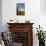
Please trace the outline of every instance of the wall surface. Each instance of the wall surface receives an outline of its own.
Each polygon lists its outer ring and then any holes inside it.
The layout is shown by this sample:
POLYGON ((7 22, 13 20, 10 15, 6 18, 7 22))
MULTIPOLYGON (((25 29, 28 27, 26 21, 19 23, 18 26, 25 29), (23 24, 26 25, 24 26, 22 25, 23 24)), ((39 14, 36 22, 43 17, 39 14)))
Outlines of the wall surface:
POLYGON ((40 0, 40 25, 42 26, 44 31, 46 31, 46 20, 45 22, 46 18, 46 0, 40 0))
POLYGON ((0 31, 3 31, 1 30, 2 28, 2 0, 0 0, 0 31))
POLYGON ((46 13, 46 0, 40 0, 40 6, 41 12, 46 13))
POLYGON ((36 1, 32 0, 21 0, 23 1, 19 0, 15 1, 17 0, 2 0, 2 18, 3 26, 5 26, 4 28, 4 31, 8 29, 6 27, 5 29, 6 25, 5 27, 6 23, 11 19, 16 19, 20 21, 18 22, 24 22, 26 20, 30 20, 30 22, 36 23, 36 25, 39 23, 40 19, 39 15, 40 17, 40 0, 34 0, 36 1), (25 4, 25 16, 17 16, 16 13, 16 3, 19 3, 17 2, 22 3, 24 2, 25 4), (23 18, 23 19, 22 20, 22 18, 23 18))
POLYGON ((33 28, 33 45, 35 46, 39 46, 38 43, 38 39, 36 35, 36 31, 37 33, 36 28, 36 26, 37 28, 39 24, 44 28, 42 29, 46 30, 45 26, 46 28, 46 20, 45 22, 46 18, 46 14, 43 13, 46 11, 42 12, 44 9, 42 9, 44 5, 43 0, 39 1, 41 0, 2 0, 2 19, 3 31, 7 31, 8 29, 7 21, 8 23, 9 21, 9 20, 13 19, 13 20, 17 19, 18 21, 23 23, 24 22, 26 21, 24 20, 30 20, 31 23, 34 23, 33 28), (25 3, 25 16, 17 16, 16 13, 16 3, 25 3), (42 4, 43 4, 43 5, 42 6, 42 4))

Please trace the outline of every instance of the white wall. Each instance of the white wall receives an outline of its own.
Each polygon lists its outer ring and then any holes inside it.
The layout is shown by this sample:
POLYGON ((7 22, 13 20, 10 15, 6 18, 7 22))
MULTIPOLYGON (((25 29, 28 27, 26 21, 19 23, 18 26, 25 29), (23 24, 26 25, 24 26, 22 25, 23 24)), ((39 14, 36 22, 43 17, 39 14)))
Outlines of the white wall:
MULTIPOLYGON (((32 0, 22 0, 22 1, 20 0, 15 1, 17 0, 2 0, 2 18, 3 26, 5 26, 7 22, 7 21, 11 19, 15 19, 19 20, 19 22, 24 22, 26 20, 28 19, 32 22, 37 23, 38 22, 39 24, 39 20, 40 10, 40 0, 34 0, 36 1, 32 0), (25 14, 26 12, 25 16, 17 16, 16 13, 16 3, 18 2, 22 3, 23 2, 25 3, 25 14), (18 18, 19 18, 20 19, 18 19, 18 18), (23 19, 22 20, 22 18, 23 18, 23 19), (38 20, 38 21, 37 22, 37 20, 38 20), (24 20, 24 21, 23 21, 23 20, 24 20)), ((3 28, 7 29, 5 27, 3 28)))
POLYGON ((46 20, 45 22, 46 18, 46 0, 40 0, 40 23, 43 28, 44 31, 46 31, 46 20))
POLYGON ((2 22, 2 0, 0 0, 0 31, 3 31, 1 30, 2 28, 2 24, 1 26, 2 22))
POLYGON ((40 8, 42 13, 46 13, 46 0, 40 0, 40 8))
MULTIPOLYGON (((2 19, 3 31, 6 31, 8 27, 7 24, 8 21, 12 19, 16 19, 20 21, 18 22, 24 22, 26 20, 30 20, 31 23, 34 23, 33 28, 33 37, 34 35, 33 40, 33 44, 34 46, 38 46, 38 40, 36 36, 36 26, 37 28, 40 23, 41 25, 45 30, 46 28, 45 29, 46 25, 46 20, 45 22, 46 18, 46 14, 44 14, 42 13, 42 9, 44 5, 42 7, 43 1, 42 3, 43 0, 40 2, 40 0, 2 0, 2 19), (18 2, 23 3, 24 1, 25 5, 25 14, 26 12, 25 16, 17 16, 16 13, 16 3, 18 2), (40 4, 41 4, 41 5, 40 6, 40 4), (36 39, 37 39, 37 40, 36 41, 36 39)), ((44 9, 43 8, 43 10, 44 10, 44 9)))

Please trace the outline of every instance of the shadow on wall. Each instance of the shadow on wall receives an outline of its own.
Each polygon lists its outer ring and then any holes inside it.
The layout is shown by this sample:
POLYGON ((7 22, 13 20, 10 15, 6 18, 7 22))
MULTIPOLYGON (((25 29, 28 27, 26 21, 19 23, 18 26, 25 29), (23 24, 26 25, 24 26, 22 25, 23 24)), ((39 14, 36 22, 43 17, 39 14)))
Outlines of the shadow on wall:
POLYGON ((2 26, 2 0, 0 0, 0 31, 2 31, 2 28, 1 30, 2 26))
POLYGON ((40 11, 44 13, 46 13, 46 0, 40 0, 40 11))

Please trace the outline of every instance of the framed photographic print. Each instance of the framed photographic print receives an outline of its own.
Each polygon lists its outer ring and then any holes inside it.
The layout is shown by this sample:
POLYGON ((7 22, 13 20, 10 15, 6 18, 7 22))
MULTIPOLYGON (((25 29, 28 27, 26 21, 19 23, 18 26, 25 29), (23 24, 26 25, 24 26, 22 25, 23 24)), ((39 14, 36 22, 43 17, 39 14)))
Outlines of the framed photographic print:
POLYGON ((25 15, 25 3, 16 3, 16 15, 22 16, 25 15))

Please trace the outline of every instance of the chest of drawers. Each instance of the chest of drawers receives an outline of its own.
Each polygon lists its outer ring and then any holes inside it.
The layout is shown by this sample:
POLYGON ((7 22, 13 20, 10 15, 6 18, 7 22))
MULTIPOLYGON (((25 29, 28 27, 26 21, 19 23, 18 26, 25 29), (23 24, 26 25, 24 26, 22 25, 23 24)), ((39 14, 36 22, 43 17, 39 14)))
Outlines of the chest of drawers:
POLYGON ((15 40, 12 40, 19 43, 23 43, 23 46, 33 46, 33 30, 31 29, 33 29, 32 25, 34 24, 32 23, 6 23, 9 25, 8 29, 9 27, 9 31, 11 31, 13 39, 15 40))

